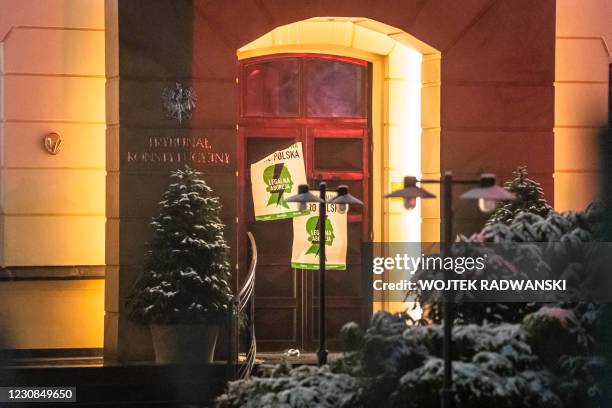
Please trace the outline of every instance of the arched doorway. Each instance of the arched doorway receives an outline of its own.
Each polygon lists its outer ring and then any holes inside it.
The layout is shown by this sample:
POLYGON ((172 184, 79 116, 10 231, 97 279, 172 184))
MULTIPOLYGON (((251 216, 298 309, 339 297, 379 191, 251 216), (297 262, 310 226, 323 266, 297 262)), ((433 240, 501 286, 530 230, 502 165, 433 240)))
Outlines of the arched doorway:
POLYGON ((437 241, 439 236, 438 202, 433 202, 407 215, 397 204, 384 202, 381 198, 408 174, 439 177, 439 73, 440 53, 400 30, 371 20, 357 19, 315 18, 277 28, 239 49, 239 157, 243 184, 240 188, 244 215, 239 229, 254 231, 260 243, 256 323, 259 343, 263 349, 274 350, 292 347, 312 350, 317 337, 317 312, 316 273, 290 269, 291 225, 284 221, 259 225, 252 220, 248 190, 248 165, 298 140, 304 143, 309 183, 329 179, 333 184, 348 183, 366 203, 364 210, 349 216, 349 238, 348 271, 329 276, 328 329, 333 339, 342 325, 349 321, 365 322, 372 309, 403 307, 383 300, 372 307, 371 289, 360 265, 360 243, 366 241, 437 241))

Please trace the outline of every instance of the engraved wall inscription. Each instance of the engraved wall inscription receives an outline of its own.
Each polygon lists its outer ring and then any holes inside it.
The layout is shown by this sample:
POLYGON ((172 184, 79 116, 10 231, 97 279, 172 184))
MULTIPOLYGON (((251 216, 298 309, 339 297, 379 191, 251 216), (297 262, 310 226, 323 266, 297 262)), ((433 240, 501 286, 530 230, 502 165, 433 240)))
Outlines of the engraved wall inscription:
POLYGON ((181 165, 187 164, 196 165, 214 165, 227 166, 232 163, 232 156, 230 152, 222 149, 216 149, 214 145, 208 137, 173 136, 169 137, 161 136, 153 136, 146 139, 147 143, 142 149, 128 150, 124 159, 128 166, 132 166, 136 165, 148 167, 156 164, 181 165))

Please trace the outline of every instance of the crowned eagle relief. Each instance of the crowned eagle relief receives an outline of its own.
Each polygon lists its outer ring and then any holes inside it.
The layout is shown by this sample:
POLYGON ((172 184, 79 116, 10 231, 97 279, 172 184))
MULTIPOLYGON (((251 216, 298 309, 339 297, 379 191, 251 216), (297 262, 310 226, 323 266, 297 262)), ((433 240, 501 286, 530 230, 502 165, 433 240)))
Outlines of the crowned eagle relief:
POLYGON ((196 106, 197 97, 192 87, 184 88, 179 82, 172 86, 165 87, 162 92, 162 103, 168 119, 176 119, 180 125, 184 119, 189 119, 192 117, 192 113, 196 106))

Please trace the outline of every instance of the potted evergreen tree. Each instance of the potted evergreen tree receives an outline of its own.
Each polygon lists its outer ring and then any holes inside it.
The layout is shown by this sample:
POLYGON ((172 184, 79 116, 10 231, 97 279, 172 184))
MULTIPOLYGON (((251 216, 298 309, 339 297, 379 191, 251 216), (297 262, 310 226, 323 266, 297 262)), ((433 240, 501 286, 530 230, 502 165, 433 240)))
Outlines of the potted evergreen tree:
POLYGON ((228 246, 223 236, 224 225, 220 219, 221 200, 212 194, 212 190, 200 177, 200 173, 186 167, 171 173, 172 182, 162 197, 159 215, 153 218, 151 224, 153 235, 147 246, 144 270, 128 299, 129 316, 133 320, 150 326, 157 363, 208 363, 213 359, 219 326, 228 315, 233 296, 230 284, 230 267, 228 259, 228 246))

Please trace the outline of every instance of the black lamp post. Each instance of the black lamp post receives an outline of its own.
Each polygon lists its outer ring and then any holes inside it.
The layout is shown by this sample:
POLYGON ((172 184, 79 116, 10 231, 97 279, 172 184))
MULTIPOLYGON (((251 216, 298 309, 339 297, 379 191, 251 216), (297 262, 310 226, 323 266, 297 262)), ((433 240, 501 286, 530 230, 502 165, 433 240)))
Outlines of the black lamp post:
MULTIPOLYGON (((490 173, 482 174, 479 179, 453 179, 452 172, 446 172, 440 180, 418 180, 414 177, 405 177, 403 189, 394 191, 384 197, 390 198, 399 197, 404 199, 404 205, 407 210, 415 207, 417 198, 436 198, 433 194, 417 186, 417 183, 441 184, 443 188, 443 212, 442 221, 444 227, 442 237, 444 256, 450 255, 449 247, 453 240, 452 235, 453 217, 452 206, 452 184, 471 185, 479 185, 461 195, 461 199, 477 199, 479 208, 482 212, 490 212, 494 210, 498 201, 513 200, 516 196, 496 184, 495 175, 490 173)), ((444 321, 443 334, 444 380, 440 395, 442 408, 451 408, 454 400, 454 393, 452 373, 452 341, 453 311, 452 304, 453 300, 452 291, 444 291, 443 314, 444 321)), ((445 271, 444 277, 448 280, 450 271, 445 271)))
POLYGON ((298 194, 290 197, 285 201, 299 203, 300 209, 305 210, 307 203, 319 203, 319 220, 318 224, 319 236, 319 348, 317 353, 319 366, 326 364, 328 352, 326 348, 326 290, 325 286, 326 234, 327 204, 336 204, 340 213, 345 213, 348 209, 348 205, 363 205, 363 202, 350 194, 348 186, 344 185, 339 186, 337 190, 337 196, 333 198, 328 202, 326 198, 327 186, 325 182, 319 183, 319 197, 309 192, 309 186, 304 184, 298 186, 298 194))

